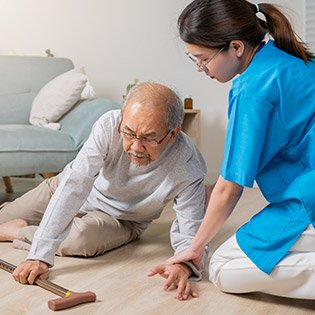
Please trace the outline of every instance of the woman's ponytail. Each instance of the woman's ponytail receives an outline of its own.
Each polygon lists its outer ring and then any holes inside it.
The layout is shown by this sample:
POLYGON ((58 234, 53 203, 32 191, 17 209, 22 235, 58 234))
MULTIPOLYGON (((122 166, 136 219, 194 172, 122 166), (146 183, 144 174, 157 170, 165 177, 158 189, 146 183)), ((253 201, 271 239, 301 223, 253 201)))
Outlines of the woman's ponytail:
POLYGON ((277 47, 287 52, 292 55, 297 57, 303 59, 305 63, 309 61, 315 56, 297 36, 294 31, 287 17, 274 5, 267 3, 258 3, 259 11, 266 17, 266 27, 269 33, 275 41, 277 47))

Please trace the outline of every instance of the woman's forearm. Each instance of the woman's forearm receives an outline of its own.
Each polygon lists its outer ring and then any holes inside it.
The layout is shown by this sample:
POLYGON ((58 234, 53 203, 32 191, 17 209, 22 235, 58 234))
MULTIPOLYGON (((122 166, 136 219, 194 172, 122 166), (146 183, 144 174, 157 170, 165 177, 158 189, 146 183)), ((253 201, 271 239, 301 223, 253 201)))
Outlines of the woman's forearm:
POLYGON ((230 215, 240 198, 243 190, 243 187, 231 182, 227 181, 220 177, 214 188, 210 198, 206 213, 202 223, 196 235, 193 240, 191 245, 193 250, 197 252, 202 251, 209 241, 213 238, 230 215))

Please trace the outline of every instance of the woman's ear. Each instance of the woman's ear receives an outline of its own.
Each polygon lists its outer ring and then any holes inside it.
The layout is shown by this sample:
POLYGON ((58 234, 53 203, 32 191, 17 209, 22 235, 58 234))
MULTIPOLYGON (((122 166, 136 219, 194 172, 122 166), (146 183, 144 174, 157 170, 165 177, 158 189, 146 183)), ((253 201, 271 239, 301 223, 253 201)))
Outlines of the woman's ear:
POLYGON ((238 40, 234 40, 230 42, 230 47, 237 57, 239 58, 243 56, 245 50, 245 46, 243 42, 243 41, 238 40))

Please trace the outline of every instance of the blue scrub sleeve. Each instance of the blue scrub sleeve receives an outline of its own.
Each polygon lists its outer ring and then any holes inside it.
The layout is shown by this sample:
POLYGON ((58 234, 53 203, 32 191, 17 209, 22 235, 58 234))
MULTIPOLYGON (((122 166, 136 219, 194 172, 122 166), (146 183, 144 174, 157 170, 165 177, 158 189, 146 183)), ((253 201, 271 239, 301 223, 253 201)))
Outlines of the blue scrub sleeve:
POLYGON ((256 176, 262 151, 265 145, 265 140, 273 107, 271 104, 259 98, 238 95, 230 96, 229 114, 229 118, 225 143, 224 152, 224 158, 221 167, 220 175, 226 180, 234 182, 242 186, 252 187, 256 176))

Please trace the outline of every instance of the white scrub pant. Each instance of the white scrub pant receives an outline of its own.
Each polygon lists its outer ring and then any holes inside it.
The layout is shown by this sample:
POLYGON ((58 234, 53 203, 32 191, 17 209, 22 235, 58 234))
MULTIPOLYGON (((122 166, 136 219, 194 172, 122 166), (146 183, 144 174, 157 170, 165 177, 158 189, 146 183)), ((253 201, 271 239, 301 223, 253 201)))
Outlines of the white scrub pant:
POLYGON ((311 224, 304 232, 285 257, 275 267, 270 275, 268 275, 260 270, 256 266, 245 254, 240 248, 237 243, 235 235, 230 238, 217 249, 211 258, 209 268, 209 280, 222 291, 230 293, 238 293, 261 292, 284 297, 307 299, 315 299, 315 230, 311 224))

